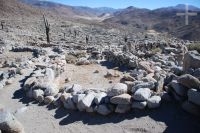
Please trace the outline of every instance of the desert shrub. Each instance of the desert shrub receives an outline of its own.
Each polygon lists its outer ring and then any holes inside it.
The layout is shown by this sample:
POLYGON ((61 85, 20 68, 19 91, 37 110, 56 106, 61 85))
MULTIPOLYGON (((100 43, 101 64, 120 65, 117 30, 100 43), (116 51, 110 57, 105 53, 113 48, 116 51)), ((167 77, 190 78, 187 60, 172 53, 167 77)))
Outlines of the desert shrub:
POLYGON ((66 54, 65 57, 66 62, 71 64, 75 64, 76 63, 77 57, 76 57, 72 55, 66 54))
POLYGON ((152 54, 161 53, 163 51, 159 48, 154 48, 151 50, 152 54))
POLYGON ((200 54, 200 43, 195 43, 191 44, 186 47, 188 47, 188 51, 189 50, 192 51, 190 50, 195 50, 199 52, 200 54))

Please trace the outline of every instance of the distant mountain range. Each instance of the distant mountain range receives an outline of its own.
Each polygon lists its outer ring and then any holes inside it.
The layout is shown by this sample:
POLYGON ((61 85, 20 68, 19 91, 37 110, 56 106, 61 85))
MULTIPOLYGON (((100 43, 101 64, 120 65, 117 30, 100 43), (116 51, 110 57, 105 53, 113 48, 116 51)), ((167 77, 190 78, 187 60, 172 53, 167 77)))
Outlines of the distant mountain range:
POLYGON ((185 26, 185 20, 184 16, 180 17, 181 16, 176 16, 176 13, 181 12, 185 12, 185 5, 181 4, 174 6, 161 8, 153 10, 139 8, 131 6, 124 9, 115 9, 107 7, 94 8, 77 6, 71 6, 47 1, 33 0, 0 0, 0 15, 3 19, 3 17, 22 16, 30 17, 30 16, 34 17, 41 16, 41 13, 44 13, 50 16, 69 18, 71 19, 80 17, 82 19, 89 17, 92 18, 104 17, 103 24, 112 27, 126 27, 130 29, 138 29, 135 31, 144 31, 149 29, 153 29, 162 32, 167 32, 176 36, 183 39, 196 40, 200 40, 199 36, 200 34, 200 8, 190 5, 189 7, 189 11, 196 12, 199 14, 193 17, 189 17, 189 21, 190 25, 185 26))
POLYGON ((185 18, 184 16, 180 17, 175 14, 180 12, 184 13, 185 11, 185 5, 181 4, 173 7, 168 7, 156 9, 154 10, 144 9, 133 7, 129 7, 120 11, 115 12, 113 16, 111 18, 104 20, 105 23, 115 25, 118 27, 121 25, 123 25, 127 27, 129 27, 146 30, 148 29, 152 29, 156 30, 160 32, 167 32, 172 34, 178 37, 183 39, 194 40, 200 40, 199 38, 200 32, 200 9, 196 7, 192 6, 189 6, 189 11, 196 12, 198 16, 192 16, 194 17, 189 16, 189 25, 185 26, 185 18))

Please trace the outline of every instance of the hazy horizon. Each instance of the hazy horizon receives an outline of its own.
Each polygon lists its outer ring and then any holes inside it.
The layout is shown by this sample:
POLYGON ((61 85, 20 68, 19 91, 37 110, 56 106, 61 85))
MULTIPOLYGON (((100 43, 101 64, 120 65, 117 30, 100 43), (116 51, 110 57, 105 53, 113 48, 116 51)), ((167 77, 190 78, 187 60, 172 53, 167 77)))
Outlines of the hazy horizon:
POLYGON ((75 0, 41 0, 42 1, 50 1, 67 5, 76 6, 85 6, 93 8, 104 7, 109 7, 117 9, 124 8, 131 6, 137 7, 140 8, 155 9, 163 7, 175 6, 179 4, 186 4, 195 6, 200 8, 200 1, 198 0, 153 0, 149 1, 145 0, 110 0, 75 0))

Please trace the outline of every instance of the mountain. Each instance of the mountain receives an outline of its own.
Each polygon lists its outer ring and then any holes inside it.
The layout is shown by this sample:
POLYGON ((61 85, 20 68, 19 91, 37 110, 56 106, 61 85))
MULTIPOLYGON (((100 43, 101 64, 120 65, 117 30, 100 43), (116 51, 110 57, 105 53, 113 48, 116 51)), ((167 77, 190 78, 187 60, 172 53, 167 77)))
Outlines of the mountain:
POLYGON ((34 8, 23 3, 18 1, 19 0, 0 0, 0 14, 1 18, 6 18, 15 16, 17 19, 17 16, 21 16, 19 15, 26 16, 36 16, 40 14, 43 10, 42 9, 34 8))
POLYGON ((148 29, 153 29, 160 32, 167 32, 176 36, 183 39, 192 40, 200 40, 198 36, 200 33, 200 9, 196 7, 192 6, 189 6, 189 11, 196 12, 199 14, 197 16, 189 17, 189 26, 185 26, 185 17, 183 16, 177 16, 176 13, 183 12, 184 14, 185 10, 185 5, 178 5, 173 7, 169 7, 161 8, 153 10, 144 9, 133 7, 132 6, 122 10, 115 13, 114 14, 112 18, 109 18, 105 20, 104 21, 105 24, 114 25, 118 27, 121 26, 131 27, 128 29, 139 29, 139 31, 144 31, 148 29))
POLYGON ((24 3, 34 6, 47 9, 55 12, 61 15, 72 16, 80 16, 95 17, 105 13, 107 13, 111 14, 118 10, 119 9, 115 9, 106 7, 94 8, 79 6, 71 6, 57 3, 48 1, 34 0, 20 0, 24 3))

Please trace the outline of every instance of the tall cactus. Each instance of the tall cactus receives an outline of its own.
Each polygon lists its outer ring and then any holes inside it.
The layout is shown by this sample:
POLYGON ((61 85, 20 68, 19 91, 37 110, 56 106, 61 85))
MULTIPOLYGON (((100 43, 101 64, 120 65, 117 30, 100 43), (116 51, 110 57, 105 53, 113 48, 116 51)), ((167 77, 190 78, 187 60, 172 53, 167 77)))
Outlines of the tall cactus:
POLYGON ((47 18, 46 20, 45 15, 43 15, 44 22, 46 31, 46 35, 47 43, 50 44, 50 38, 49 34, 50 28, 50 23, 49 25, 47 18))
POLYGON ((1 21, 1 25, 2 31, 4 28, 5 21, 1 21))

